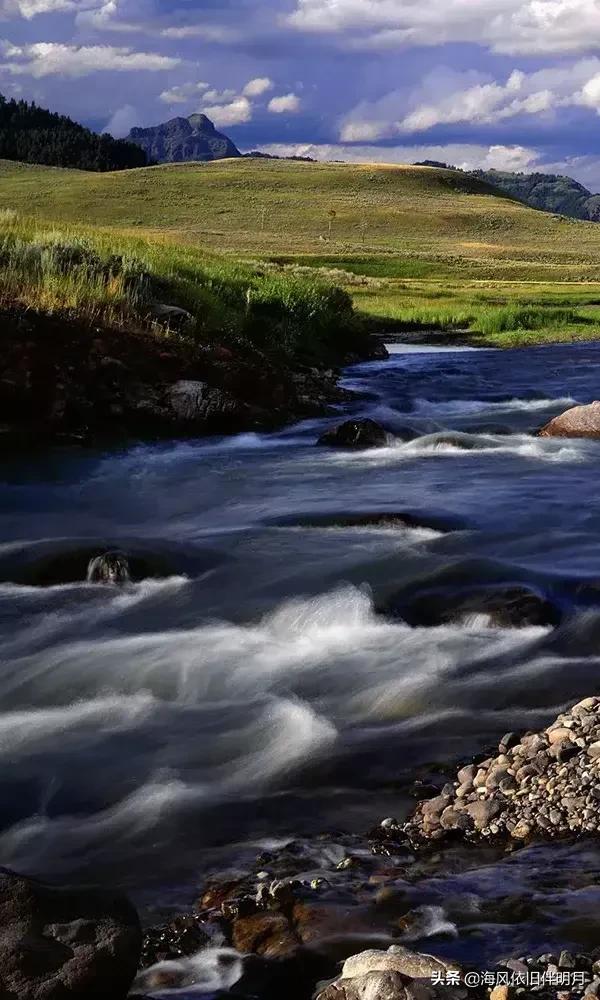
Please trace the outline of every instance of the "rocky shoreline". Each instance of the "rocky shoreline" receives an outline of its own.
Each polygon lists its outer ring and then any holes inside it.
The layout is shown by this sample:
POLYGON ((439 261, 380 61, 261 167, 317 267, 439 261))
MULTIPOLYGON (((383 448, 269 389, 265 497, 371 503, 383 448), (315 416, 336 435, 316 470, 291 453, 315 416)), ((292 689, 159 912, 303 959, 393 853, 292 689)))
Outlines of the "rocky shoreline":
MULTIPOLYGON (((0 311, 3 353, 0 362, 0 450, 56 444, 85 445, 133 440, 235 433, 247 430, 271 430, 302 418, 328 414, 332 405, 344 403, 355 397, 338 386, 339 368, 352 362, 386 357, 385 348, 366 338, 363 353, 302 363, 282 355, 268 355, 246 343, 231 347, 218 342, 197 344, 167 326, 150 332, 92 327, 76 320, 13 309, 0 311)), ((156 320, 168 324, 169 315, 156 320)))
MULTIPOLYGON (((490 843, 498 855, 535 841, 597 835, 599 827, 597 803, 600 799, 600 696, 580 701, 540 732, 508 733, 500 742, 498 755, 465 765, 433 796, 419 802, 406 822, 385 818, 366 836, 330 832, 311 842, 295 842, 258 856, 253 871, 244 876, 211 877, 190 911, 141 933, 138 916, 125 898, 98 890, 50 888, 5 870, 0 874, 0 910, 5 930, 1 939, 0 994, 26 1000, 124 999, 131 987, 136 997, 160 996, 213 980, 218 995, 266 1000, 306 1000, 314 994, 321 1000, 431 1000, 444 996, 501 1000, 532 995, 544 1000, 600 996, 600 948, 509 956, 485 972, 442 956, 434 957, 410 944, 453 930, 434 906, 415 904, 406 888, 445 851, 462 840, 467 852, 490 843)), ((468 866, 468 852, 460 862, 468 866)))

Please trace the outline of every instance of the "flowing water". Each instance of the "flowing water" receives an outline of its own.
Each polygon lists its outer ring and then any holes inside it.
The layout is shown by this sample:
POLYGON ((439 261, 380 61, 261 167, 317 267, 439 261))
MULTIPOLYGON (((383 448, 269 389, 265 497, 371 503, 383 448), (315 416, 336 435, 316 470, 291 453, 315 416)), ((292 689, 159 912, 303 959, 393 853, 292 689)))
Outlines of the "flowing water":
MULTIPOLYGON (((12 868, 60 880, 109 880, 134 892, 141 902, 176 900, 214 866, 241 866, 262 847, 333 828, 360 832, 384 816, 405 814, 412 780, 492 744, 507 731, 539 727, 576 698, 599 692, 600 601, 577 599, 577 583, 597 584, 600 573, 600 442, 535 438, 535 429, 571 404, 596 399, 600 377, 600 344, 505 351, 396 350, 387 361, 358 366, 346 372, 346 385, 360 394, 336 419, 307 422, 275 434, 144 446, 106 454, 66 451, 5 464, 0 494, 0 659, 0 859, 12 868), (552 596, 567 615, 562 628, 493 629, 484 616, 431 628, 413 628, 378 611, 397 590, 448 579, 450 569, 461 581, 527 583, 552 596), (314 445, 322 429, 349 414, 374 417, 409 440, 371 451, 334 451, 314 445), (131 552, 140 568, 123 587, 85 582, 89 557, 115 548, 131 552)), ((454 892, 466 922, 498 889, 484 863, 478 872, 420 886, 425 903, 454 892)), ((557 877, 555 857, 515 855, 504 884, 531 894, 532 869, 557 877)), ((600 858, 590 847, 561 848, 561 869, 597 877, 600 858)), ((562 906, 576 876, 546 892, 547 913, 562 906)), ((599 897, 581 889, 579 913, 597 908, 599 897)), ((508 941, 506 928, 486 937, 488 952, 508 941)))

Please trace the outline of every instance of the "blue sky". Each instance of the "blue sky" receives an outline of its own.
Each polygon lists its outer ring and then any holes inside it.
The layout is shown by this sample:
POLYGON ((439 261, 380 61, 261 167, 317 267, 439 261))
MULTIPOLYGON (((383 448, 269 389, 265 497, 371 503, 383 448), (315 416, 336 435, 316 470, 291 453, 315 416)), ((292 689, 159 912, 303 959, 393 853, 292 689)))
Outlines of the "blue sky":
POLYGON ((466 166, 566 172, 600 191, 600 0, 264 0, 0 0, 0 91, 10 96, 21 96, 70 115, 95 128, 123 136, 134 125, 147 125, 203 110, 245 150, 259 148, 282 153, 302 153, 321 158, 409 162, 428 157, 466 166))

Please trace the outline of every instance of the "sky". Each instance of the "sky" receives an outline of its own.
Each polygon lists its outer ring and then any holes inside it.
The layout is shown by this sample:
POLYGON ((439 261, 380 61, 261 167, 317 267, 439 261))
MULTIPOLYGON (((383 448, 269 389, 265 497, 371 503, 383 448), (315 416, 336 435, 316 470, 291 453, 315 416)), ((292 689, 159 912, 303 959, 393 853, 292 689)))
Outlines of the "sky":
POLYGON ((97 130, 124 137, 133 125, 146 126, 202 110, 243 149, 361 161, 408 162, 432 158, 462 167, 567 173, 600 192, 600 0, 246 0, 0 0, 0 92, 58 110, 97 130))

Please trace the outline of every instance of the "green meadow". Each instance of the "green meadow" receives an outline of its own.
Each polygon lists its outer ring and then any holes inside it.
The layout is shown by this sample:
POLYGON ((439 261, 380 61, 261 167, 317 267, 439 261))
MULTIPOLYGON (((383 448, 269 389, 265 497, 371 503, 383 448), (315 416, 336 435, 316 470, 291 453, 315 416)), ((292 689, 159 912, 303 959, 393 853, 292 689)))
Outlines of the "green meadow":
POLYGON ((128 263, 114 274, 102 269, 72 276, 64 266, 42 280, 39 266, 34 280, 5 252, 0 263, 0 294, 51 309, 64 308, 124 317, 138 311, 149 282, 195 314, 198 333, 227 329, 229 336, 260 336, 261 319, 268 337, 298 343, 302 327, 309 324, 317 342, 337 309, 343 322, 346 297, 335 298, 334 285, 351 295, 358 316, 378 329, 459 331, 479 342, 503 346, 600 337, 600 226, 532 210, 478 181, 453 171, 392 165, 320 164, 244 159, 202 164, 179 164, 102 174, 0 162, 0 232, 5 243, 82 240, 105 260, 116 254, 128 263))

